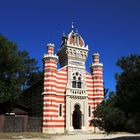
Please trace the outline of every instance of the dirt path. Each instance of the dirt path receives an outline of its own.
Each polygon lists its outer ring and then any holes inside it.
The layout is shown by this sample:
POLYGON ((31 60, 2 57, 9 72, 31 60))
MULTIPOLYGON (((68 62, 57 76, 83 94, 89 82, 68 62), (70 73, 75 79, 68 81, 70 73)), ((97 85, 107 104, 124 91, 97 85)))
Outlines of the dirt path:
POLYGON ((79 132, 76 134, 69 134, 55 135, 51 135, 39 133, 34 132, 30 133, 28 132, 24 132, 26 133, 0 133, 0 140, 7 140, 11 139, 16 140, 111 140, 109 139, 114 140, 140 140, 140 134, 136 134, 135 136, 135 134, 127 133, 119 133, 107 135, 105 134, 91 134, 91 133, 89 134, 81 132, 79 132))
POLYGON ((49 138, 41 138, 21 139, 24 140, 111 140, 109 139, 114 140, 140 140, 140 134, 136 134, 135 136, 135 134, 125 133, 120 133, 108 135, 104 134, 84 134, 80 133, 82 134, 73 134, 69 135, 71 134, 65 135, 67 134, 63 135, 54 135, 49 138))
POLYGON ((109 135, 101 134, 83 134, 69 135, 64 135, 59 137, 58 135, 58 137, 54 137, 54 139, 52 140, 99 140, 103 139, 107 140, 107 139, 122 140, 140 140, 140 133, 139 135, 124 133, 125 134, 120 133, 118 134, 113 134, 109 135))

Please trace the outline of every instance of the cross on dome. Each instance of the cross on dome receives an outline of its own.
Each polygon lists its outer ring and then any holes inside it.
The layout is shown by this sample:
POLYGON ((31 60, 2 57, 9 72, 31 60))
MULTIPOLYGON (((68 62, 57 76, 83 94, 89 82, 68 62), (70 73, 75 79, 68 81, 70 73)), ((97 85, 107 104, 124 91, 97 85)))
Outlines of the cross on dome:
POLYGON ((71 32, 74 32, 74 22, 72 20, 71 28, 71 32))

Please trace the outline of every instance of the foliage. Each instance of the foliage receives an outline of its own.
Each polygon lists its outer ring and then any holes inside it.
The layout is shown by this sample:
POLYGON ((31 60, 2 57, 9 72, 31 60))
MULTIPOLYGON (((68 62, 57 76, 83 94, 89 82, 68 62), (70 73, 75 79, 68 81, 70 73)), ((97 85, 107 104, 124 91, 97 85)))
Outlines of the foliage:
POLYGON ((116 86, 116 93, 112 94, 111 92, 109 96, 109 97, 102 102, 97 108, 96 110, 97 124, 99 128, 103 129, 107 132, 116 131, 122 131, 122 130, 136 133, 140 131, 140 119, 139 121, 140 115, 140 81, 140 56, 135 55, 131 55, 127 57, 122 57, 122 58, 118 60, 117 65, 121 67, 122 70, 121 73, 117 73, 116 76, 117 85, 116 86))
POLYGON ((95 112, 96 120, 95 119, 96 123, 97 127, 98 127, 102 130, 104 130, 108 133, 112 131, 115 131, 122 130, 123 126, 124 122, 125 124, 126 119, 125 115, 119 108, 115 108, 114 106, 115 102, 115 94, 112 92, 111 91, 109 98, 105 100, 100 104, 97 107, 95 112))
POLYGON ((30 85, 30 78, 33 73, 38 71, 37 63, 35 59, 30 57, 28 53, 24 50, 25 51, 19 51, 17 45, 11 41, 10 41, 6 38, 4 36, 0 35, 0 103, 7 102, 7 101, 14 102, 17 100, 25 87, 30 85))
POLYGON ((131 113, 140 112, 140 93, 140 60, 140 56, 132 55, 129 57, 122 57, 122 59, 118 60, 117 65, 121 67, 122 71, 119 75, 117 72, 116 76, 117 84, 116 88, 117 94, 117 106, 118 106, 124 111, 127 113, 131 113))
POLYGON ((129 132, 138 133, 140 132, 140 113, 138 112, 136 113, 130 114, 128 115, 128 119, 125 125, 125 130, 129 132))

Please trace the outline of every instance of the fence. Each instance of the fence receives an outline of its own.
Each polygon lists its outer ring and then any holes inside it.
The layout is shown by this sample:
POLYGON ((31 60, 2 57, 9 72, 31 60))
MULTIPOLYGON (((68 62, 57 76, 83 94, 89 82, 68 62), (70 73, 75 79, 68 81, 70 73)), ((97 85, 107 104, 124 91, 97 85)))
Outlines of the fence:
POLYGON ((0 131, 3 132, 23 132, 27 131, 32 132, 32 131, 36 132, 40 132, 41 131, 42 123, 42 117, 33 117, 25 115, 0 115, 0 131))

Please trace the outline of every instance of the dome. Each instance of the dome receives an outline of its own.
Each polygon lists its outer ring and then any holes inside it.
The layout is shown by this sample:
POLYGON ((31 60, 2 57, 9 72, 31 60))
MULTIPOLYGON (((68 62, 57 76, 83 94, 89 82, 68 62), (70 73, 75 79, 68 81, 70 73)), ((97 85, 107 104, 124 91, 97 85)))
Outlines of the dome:
POLYGON ((84 41, 80 35, 78 33, 70 32, 68 36, 67 44, 68 43, 70 45, 72 45, 84 47, 85 45, 84 41))

